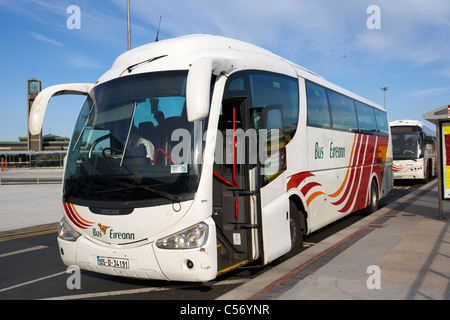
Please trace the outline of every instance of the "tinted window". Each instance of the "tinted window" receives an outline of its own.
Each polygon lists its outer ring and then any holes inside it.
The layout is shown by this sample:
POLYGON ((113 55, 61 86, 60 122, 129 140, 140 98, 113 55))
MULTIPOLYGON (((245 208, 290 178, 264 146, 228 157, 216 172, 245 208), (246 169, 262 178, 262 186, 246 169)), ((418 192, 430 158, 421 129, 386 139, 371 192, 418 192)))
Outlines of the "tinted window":
POLYGON ((377 132, 377 127, 375 117, 374 108, 371 107, 358 101, 355 101, 359 126, 360 133, 367 134, 375 135, 377 132))
POLYGON ((307 121, 308 125, 327 128, 331 128, 331 124, 328 100, 325 88, 310 82, 306 80, 307 102, 307 121))
POLYGON ((298 110, 299 106, 298 83, 297 79, 269 73, 252 73, 249 75, 252 101, 252 107, 259 110, 267 106, 281 105, 283 116, 284 130, 288 143, 295 133, 298 123, 298 110))
POLYGON ((343 95, 338 93, 331 90, 327 90, 331 109, 331 113, 332 119, 333 129, 336 129, 354 132, 358 131, 358 126, 354 104, 353 100, 343 95))
POLYGON ((243 76, 230 81, 228 84, 228 90, 231 91, 241 91, 245 90, 245 84, 243 76))
POLYGON ((375 111, 376 121, 377 123, 378 135, 384 136, 388 136, 389 132, 389 127, 388 123, 387 116, 386 112, 383 111, 378 109, 374 109, 375 111))
POLYGON ((306 81, 307 101, 307 125, 324 128, 331 128, 341 130, 373 135, 388 136, 389 130, 386 112, 372 107, 363 103, 309 81, 306 81))

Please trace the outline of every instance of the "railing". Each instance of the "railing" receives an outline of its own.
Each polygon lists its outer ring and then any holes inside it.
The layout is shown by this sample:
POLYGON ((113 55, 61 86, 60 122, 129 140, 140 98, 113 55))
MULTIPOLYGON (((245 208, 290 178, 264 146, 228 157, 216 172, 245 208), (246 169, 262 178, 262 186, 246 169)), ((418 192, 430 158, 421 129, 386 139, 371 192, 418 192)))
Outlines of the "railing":
POLYGON ((31 168, 9 169, 0 172, 0 185, 11 184, 33 184, 56 183, 61 183, 63 176, 63 168, 41 168, 31 168))
POLYGON ((63 167, 65 152, 26 152, 22 153, 18 152, 7 152, 5 153, 0 153, 1 160, 0 177, 0 185, 11 184, 32 184, 55 183, 61 183, 63 176, 63 167))

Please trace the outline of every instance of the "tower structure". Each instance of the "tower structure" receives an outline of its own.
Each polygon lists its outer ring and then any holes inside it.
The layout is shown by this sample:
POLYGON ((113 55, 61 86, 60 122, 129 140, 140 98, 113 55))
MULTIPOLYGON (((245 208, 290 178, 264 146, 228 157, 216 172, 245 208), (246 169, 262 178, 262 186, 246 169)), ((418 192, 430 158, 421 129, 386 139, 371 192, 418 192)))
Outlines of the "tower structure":
POLYGON ((41 81, 33 78, 27 80, 27 124, 28 146, 28 151, 42 151, 43 147, 42 132, 36 135, 31 135, 28 122, 32 106, 34 101, 41 90, 41 81))

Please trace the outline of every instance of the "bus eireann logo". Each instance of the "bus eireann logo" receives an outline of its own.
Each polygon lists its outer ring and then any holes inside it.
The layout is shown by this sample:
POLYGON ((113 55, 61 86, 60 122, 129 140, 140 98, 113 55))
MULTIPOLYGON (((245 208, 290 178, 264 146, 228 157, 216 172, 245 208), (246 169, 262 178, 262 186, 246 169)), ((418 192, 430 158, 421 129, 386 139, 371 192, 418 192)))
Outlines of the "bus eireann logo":
POLYGON ((100 229, 103 233, 105 236, 106 234, 106 232, 109 227, 110 229, 110 226, 103 225, 99 223, 98 224, 98 225, 100 229))

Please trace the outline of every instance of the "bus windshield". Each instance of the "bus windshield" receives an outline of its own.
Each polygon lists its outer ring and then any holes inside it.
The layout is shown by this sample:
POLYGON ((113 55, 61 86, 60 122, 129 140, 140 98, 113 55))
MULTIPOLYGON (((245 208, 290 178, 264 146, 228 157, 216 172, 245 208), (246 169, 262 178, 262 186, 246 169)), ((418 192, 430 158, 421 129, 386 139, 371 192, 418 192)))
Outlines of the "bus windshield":
POLYGON ((420 137, 420 133, 421 131, 419 127, 397 126, 399 127, 391 127, 392 134, 393 152, 393 156, 394 160, 412 160, 419 158, 418 150, 419 152, 418 144, 420 137))
POLYGON ((192 199, 197 189, 200 172, 200 161, 193 161, 201 158, 203 129, 202 121, 188 122, 186 114, 185 92, 187 72, 163 72, 122 77, 99 85, 90 93, 83 106, 76 124, 68 153, 64 180, 63 199, 76 204, 102 208, 140 207, 188 200, 192 199))

